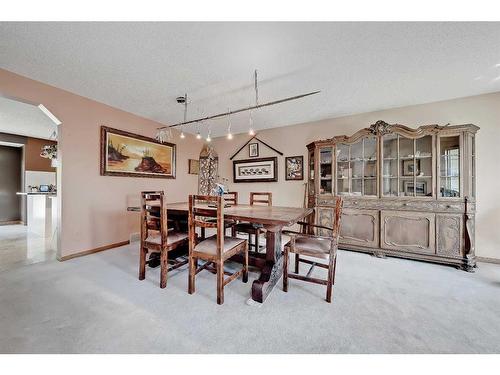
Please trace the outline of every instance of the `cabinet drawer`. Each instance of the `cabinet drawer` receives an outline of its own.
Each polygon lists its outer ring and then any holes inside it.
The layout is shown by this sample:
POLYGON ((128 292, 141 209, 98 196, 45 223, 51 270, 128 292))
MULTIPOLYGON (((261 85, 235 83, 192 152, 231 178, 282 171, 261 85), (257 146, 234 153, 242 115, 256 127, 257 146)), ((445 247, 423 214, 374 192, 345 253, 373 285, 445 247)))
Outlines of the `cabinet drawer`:
POLYGON ((431 213, 396 211, 381 211, 381 225, 380 229, 381 247, 386 249, 395 250, 401 250, 415 252, 435 253, 435 215, 431 213))

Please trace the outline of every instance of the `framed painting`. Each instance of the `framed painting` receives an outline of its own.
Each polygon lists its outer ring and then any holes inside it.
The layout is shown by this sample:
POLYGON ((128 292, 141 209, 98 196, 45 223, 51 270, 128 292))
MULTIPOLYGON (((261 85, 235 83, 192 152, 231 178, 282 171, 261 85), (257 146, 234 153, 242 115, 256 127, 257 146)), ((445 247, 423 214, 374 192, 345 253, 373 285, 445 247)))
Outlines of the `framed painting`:
POLYGON ((277 157, 270 157, 266 158, 237 160, 233 162, 233 180, 235 183, 244 182, 275 182, 278 180, 277 161, 277 157))
POLYGON ((413 159, 402 160, 402 175, 405 176, 409 176, 418 175, 420 172, 420 159, 416 159, 416 164, 413 159))
POLYGON ((412 181, 405 181, 404 183, 404 187, 405 195, 408 196, 412 196, 416 195, 419 196, 423 196, 427 195, 427 185, 425 181, 417 181, 415 185, 412 181))
POLYGON ((190 174, 198 175, 199 173, 200 165, 200 161, 198 160, 193 159, 189 159, 188 172, 190 174))
POLYGON ((257 143, 250 143, 249 146, 249 157, 258 157, 259 155, 259 144, 257 143))
POLYGON ((293 156, 285 158, 285 180, 303 180, 304 176, 303 160, 303 156, 293 156))
POLYGON ((176 148, 175 144, 169 143, 160 143, 154 139, 120 130, 102 126, 101 129, 101 152, 100 169, 101 175, 112 176, 139 177, 162 178, 175 178, 176 154, 176 148))

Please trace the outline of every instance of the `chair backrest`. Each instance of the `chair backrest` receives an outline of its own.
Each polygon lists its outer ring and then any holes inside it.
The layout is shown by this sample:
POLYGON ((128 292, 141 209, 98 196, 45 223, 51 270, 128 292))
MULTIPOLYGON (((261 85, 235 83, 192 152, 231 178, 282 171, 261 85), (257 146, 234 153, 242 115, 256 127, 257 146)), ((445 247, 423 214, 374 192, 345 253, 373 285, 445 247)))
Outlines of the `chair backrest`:
POLYGON ((161 239, 160 244, 164 247, 167 243, 168 234, 167 215, 167 208, 163 191, 143 191, 141 194, 141 245, 143 245, 146 239, 150 236, 150 232, 154 232, 155 234, 159 235, 161 239))
POLYGON ((189 202, 188 221, 189 225, 189 251, 192 252, 196 244, 196 228, 216 228, 216 235, 217 257, 221 257, 224 244, 224 199, 219 196, 189 195, 189 202), (211 221, 203 220, 208 217, 210 218, 215 217, 217 221, 211 221))
POLYGON ((333 214, 333 232, 332 234, 334 238, 338 241, 340 233, 340 229, 342 213, 343 203, 343 198, 339 196, 338 195, 335 199, 335 206, 333 214))
POLYGON ((224 193, 224 199, 226 203, 229 203, 233 205, 237 205, 238 203, 238 193, 236 192, 226 192, 228 193, 224 193))
POLYGON ((272 193, 270 192, 251 192, 250 195, 250 205, 259 204, 259 205, 263 205, 272 206, 272 193))

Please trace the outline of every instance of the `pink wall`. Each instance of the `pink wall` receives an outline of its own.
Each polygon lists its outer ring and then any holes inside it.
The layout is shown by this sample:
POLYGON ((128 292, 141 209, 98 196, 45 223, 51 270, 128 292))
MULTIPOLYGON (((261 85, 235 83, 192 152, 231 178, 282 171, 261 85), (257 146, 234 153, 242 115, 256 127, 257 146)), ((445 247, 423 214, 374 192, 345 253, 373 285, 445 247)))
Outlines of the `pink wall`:
POLYGON ((181 141, 176 135, 173 142, 177 144, 177 178, 173 180, 142 178, 100 176, 99 169, 100 137, 100 126, 104 125, 147 136, 153 137, 156 129, 161 124, 103 104, 10 72, 0 69, 0 93, 45 105, 62 123, 59 135, 59 150, 62 157, 61 179, 62 187, 61 257, 127 240, 130 234, 139 230, 138 214, 125 212, 129 203, 137 203, 139 192, 143 190, 165 190, 169 202, 187 201, 187 195, 197 191, 197 176, 187 174, 189 158, 197 159, 202 145, 192 135, 181 141))

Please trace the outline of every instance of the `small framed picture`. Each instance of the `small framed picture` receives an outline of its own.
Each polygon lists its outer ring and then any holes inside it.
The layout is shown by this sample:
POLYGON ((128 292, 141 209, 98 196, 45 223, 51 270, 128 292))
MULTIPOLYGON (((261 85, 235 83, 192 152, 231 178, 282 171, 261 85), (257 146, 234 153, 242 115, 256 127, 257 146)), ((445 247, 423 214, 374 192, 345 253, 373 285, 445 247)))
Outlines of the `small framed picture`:
POLYGON ((188 172, 190 174, 198 175, 199 173, 199 166, 200 168, 199 160, 191 159, 189 159, 189 163, 188 172))
POLYGON ((293 156, 285 158, 285 180, 303 180, 304 176, 303 169, 304 171, 303 164, 303 156, 293 156))
POLYGON ((249 146, 249 157, 258 157, 259 155, 259 144, 257 143, 250 143, 249 146))
POLYGON ((411 181, 405 181, 404 183, 404 187, 405 195, 407 196, 411 196, 415 195, 419 196, 423 196, 427 195, 427 185, 425 181, 418 181, 417 180, 416 185, 411 181))
POLYGON ((409 159, 407 160, 403 160, 402 167, 402 175, 405 176, 410 176, 419 175, 420 173, 420 159, 416 159, 416 164, 413 159, 409 159))

